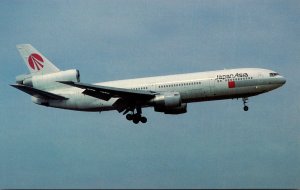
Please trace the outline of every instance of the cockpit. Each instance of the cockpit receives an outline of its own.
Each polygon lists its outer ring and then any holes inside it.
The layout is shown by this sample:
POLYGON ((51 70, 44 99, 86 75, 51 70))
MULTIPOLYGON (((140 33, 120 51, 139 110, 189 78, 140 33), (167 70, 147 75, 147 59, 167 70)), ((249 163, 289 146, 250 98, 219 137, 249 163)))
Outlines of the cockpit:
POLYGON ((279 73, 269 73, 270 77, 274 77, 279 75, 279 73))

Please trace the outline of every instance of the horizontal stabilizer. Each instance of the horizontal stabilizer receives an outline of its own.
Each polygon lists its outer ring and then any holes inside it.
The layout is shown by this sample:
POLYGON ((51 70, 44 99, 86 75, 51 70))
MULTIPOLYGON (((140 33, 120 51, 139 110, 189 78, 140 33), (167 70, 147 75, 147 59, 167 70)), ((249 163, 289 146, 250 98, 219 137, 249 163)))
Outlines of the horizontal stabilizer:
POLYGON ((31 87, 23 85, 17 84, 13 84, 15 85, 10 85, 28 94, 37 98, 42 98, 56 100, 67 100, 68 98, 58 95, 48 92, 44 91, 31 87))

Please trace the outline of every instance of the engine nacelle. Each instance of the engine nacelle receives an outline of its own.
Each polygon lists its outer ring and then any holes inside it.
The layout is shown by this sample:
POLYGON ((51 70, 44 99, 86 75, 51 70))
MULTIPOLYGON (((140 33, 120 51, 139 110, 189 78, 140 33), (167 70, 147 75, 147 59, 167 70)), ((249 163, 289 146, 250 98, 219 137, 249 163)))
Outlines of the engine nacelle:
POLYGON ((164 110, 163 112, 166 114, 175 114, 173 115, 178 114, 182 114, 187 112, 187 103, 183 103, 179 106, 174 108, 169 108, 164 110))
POLYGON ((59 81, 65 81, 80 82, 80 74, 78 70, 73 69, 71 70, 63 71, 59 71, 59 72, 41 75, 21 75, 16 78, 16 82, 19 84, 30 86, 41 89, 49 89, 60 86, 63 86, 63 84, 56 82, 59 81))
POLYGON ((164 94, 158 95, 152 100, 152 102, 154 105, 154 110, 157 112, 163 112, 166 114, 177 114, 186 113, 187 109, 186 110, 187 106, 186 103, 182 103, 180 93, 176 92, 169 92, 164 94))
POLYGON ((24 84, 24 81, 30 79, 31 79, 32 75, 30 74, 25 75, 27 74, 25 74, 23 74, 16 77, 16 83, 19 84, 24 84))

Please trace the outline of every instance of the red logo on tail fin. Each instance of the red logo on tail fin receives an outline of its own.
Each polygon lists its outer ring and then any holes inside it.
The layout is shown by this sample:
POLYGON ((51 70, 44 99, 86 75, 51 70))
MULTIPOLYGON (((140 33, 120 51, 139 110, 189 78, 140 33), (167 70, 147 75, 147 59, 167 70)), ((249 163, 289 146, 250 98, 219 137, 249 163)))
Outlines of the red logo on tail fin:
POLYGON ((28 57, 28 62, 30 67, 34 70, 40 70, 45 66, 41 63, 44 63, 44 61, 42 57, 39 54, 33 53, 28 57))

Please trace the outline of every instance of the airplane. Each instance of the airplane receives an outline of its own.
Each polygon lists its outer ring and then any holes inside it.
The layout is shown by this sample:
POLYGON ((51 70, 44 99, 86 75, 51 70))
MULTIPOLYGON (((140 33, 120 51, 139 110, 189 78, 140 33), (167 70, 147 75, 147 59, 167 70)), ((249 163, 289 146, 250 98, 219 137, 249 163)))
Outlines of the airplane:
POLYGON ((249 107, 247 106, 248 98, 254 96, 271 91, 282 86, 286 83, 286 79, 278 73, 271 70, 258 68, 241 68, 181 74, 111 81, 91 84, 81 82, 79 70, 74 69, 61 71, 50 61, 30 44, 19 44, 17 48, 31 74, 24 74, 16 77, 16 84, 10 85, 30 95, 33 102, 39 105, 71 110, 82 111, 97 112, 115 110, 126 115, 126 119, 136 124, 147 122, 147 118, 142 115, 142 109, 148 107, 153 107, 155 112, 161 112, 165 114, 182 114, 187 112, 187 103, 229 99, 242 99, 244 107, 244 111, 248 111, 249 107))

